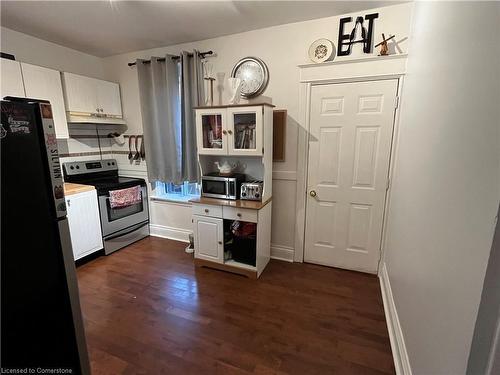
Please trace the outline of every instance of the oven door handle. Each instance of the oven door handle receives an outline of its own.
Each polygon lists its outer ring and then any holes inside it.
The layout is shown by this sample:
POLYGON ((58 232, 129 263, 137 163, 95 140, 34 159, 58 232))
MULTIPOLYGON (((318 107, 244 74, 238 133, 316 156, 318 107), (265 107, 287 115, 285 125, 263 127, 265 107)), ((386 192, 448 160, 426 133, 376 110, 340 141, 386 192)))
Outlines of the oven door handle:
POLYGON ((141 223, 132 227, 131 229, 126 232, 124 232, 109 236, 110 237, 105 237, 105 240, 109 240, 120 237, 124 235, 126 235, 140 228, 149 224, 149 221, 146 222, 142 223, 141 223))

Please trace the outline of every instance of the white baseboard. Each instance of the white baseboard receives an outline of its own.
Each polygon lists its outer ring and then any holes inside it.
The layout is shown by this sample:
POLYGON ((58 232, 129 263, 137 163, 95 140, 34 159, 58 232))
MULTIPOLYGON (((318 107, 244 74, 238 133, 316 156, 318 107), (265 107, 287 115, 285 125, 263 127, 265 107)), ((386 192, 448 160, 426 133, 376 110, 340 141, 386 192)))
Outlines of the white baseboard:
POLYGON ((294 254, 294 249, 291 247, 283 246, 275 244, 271 244, 271 253, 270 258, 289 262, 293 262, 294 254))
POLYGON ((389 333, 390 341, 397 375, 412 375, 411 368, 402 330, 400 324, 395 304, 385 263, 382 263, 382 266, 379 275, 381 289, 386 320, 389 333))
POLYGON ((153 224, 150 224, 150 235, 153 236, 169 239, 189 243, 189 236, 192 232, 184 229, 165 226, 153 224))

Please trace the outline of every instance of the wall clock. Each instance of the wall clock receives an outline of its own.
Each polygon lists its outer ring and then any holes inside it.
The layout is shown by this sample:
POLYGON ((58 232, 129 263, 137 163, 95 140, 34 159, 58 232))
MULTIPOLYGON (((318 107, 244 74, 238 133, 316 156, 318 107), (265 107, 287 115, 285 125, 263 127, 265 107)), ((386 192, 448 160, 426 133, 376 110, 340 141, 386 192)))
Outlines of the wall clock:
POLYGON ((242 83, 241 96, 247 98, 251 98, 262 94, 268 84, 269 76, 268 68, 264 62, 258 58, 254 57, 245 57, 236 63, 231 72, 231 77, 241 79, 242 83))

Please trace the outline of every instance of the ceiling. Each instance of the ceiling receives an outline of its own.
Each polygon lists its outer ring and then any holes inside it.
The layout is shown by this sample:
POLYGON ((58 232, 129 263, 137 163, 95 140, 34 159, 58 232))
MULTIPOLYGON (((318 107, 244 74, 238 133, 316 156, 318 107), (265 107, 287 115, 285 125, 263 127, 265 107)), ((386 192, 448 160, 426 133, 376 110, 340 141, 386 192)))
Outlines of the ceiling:
POLYGON ((205 39, 276 25, 342 14, 394 4, 394 1, 115 1, 111 0, 97 1, 11 1, 2 0, 0 4, 2 26, 99 57, 205 39))

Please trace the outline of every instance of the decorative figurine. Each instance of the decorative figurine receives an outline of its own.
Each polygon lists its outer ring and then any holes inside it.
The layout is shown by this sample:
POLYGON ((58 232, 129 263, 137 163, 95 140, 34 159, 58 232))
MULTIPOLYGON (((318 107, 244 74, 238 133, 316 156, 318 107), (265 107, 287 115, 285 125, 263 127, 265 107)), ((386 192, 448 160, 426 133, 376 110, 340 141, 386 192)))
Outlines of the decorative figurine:
POLYGON ((382 35, 383 41, 374 46, 376 47, 381 46, 379 56, 387 56, 389 55, 388 50, 388 46, 387 42, 395 37, 395 35, 393 35, 386 39, 384 33, 382 33, 382 35))

